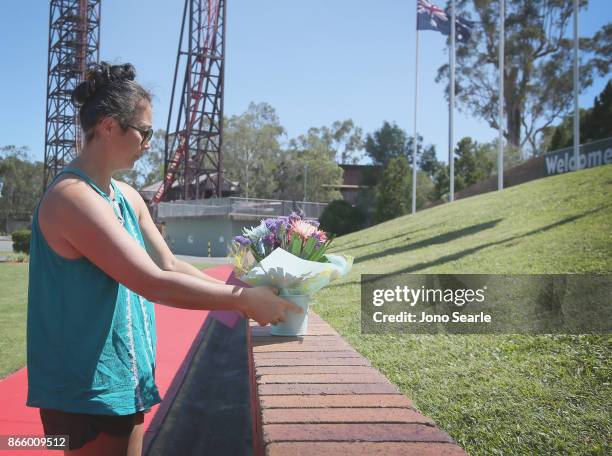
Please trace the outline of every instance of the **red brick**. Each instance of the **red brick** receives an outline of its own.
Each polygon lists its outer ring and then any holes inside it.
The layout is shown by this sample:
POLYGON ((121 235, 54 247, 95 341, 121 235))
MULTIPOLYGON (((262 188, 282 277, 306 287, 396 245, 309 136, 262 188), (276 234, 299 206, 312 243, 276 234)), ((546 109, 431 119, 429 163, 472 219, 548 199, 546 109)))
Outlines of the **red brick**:
MULTIPOLYGON (((363 358, 362 355, 351 349, 352 350, 323 351, 311 351, 306 354, 298 356, 305 358, 363 358)), ((261 352, 259 353, 253 353, 254 360, 257 361, 261 359, 287 358, 295 360, 298 355, 292 352, 261 352)))
POLYGON ((329 352, 327 351, 349 350, 353 348, 350 345, 339 339, 332 341, 319 341, 315 342, 311 341, 297 341, 277 342, 275 343, 259 341, 255 338, 253 345, 253 353, 293 351, 322 351, 329 352))
POLYGON ((330 366, 325 366, 314 365, 310 366, 288 366, 256 367, 256 375, 267 375, 290 374, 368 374, 377 373, 378 371, 368 366, 338 366, 334 365, 330 366))
POLYGON ((324 394, 394 394, 398 392, 392 384, 388 383, 376 383, 374 384, 276 384, 258 385, 258 389, 259 395, 293 395, 324 394))
POLYGON ((263 435, 264 443, 300 441, 352 441, 381 442, 399 441, 406 442, 439 442, 454 443, 448 435, 435 427, 419 424, 379 424, 365 423, 337 424, 269 424, 263 426, 263 435))
MULTIPOLYGON (((311 310, 309 310, 308 315, 309 325, 310 323, 319 324, 329 324, 324 320, 317 314, 311 310)), ((252 326, 260 326, 257 322, 253 320, 249 320, 249 324, 252 326)))
POLYGON ((309 323, 307 332, 307 336, 331 335, 337 335, 338 337, 338 333, 332 328, 328 325, 314 325, 309 323))
MULTIPOLYGON (((309 321, 308 328, 308 334, 304 337, 315 336, 330 335, 339 336, 337 332, 327 324, 314 324, 309 321)), ((259 326, 251 326, 251 329, 253 338, 263 337, 270 336, 272 326, 267 326, 263 327, 259 326)), ((280 338, 285 336, 273 336, 280 338)))
POLYGON ((265 344, 285 343, 292 342, 297 342, 315 344, 320 344, 340 342, 347 343, 343 338, 337 335, 312 335, 296 337, 278 336, 271 336, 260 335, 262 336, 253 337, 253 342, 260 345, 265 344))
POLYGON ((361 373, 357 374, 279 374, 258 376, 257 382, 261 384, 265 384, 304 383, 386 383, 386 378, 375 371, 367 374, 361 373))
POLYGON ((329 324, 317 314, 314 312, 309 311, 309 323, 314 323, 329 324))
POLYGON ((294 357, 292 358, 285 357, 281 358, 267 357, 263 357, 259 356, 255 358, 254 363, 257 368, 264 367, 279 367, 302 366, 371 366, 368 360, 360 356, 356 357, 345 357, 341 358, 333 357, 323 357, 315 358, 311 356, 311 352, 306 354, 302 354, 299 358, 294 357))
POLYGON ((354 456, 359 454, 371 456, 467 456, 466 452, 455 444, 441 443, 384 442, 282 442, 266 445, 266 456, 354 456))
POLYGON ((338 407, 413 407, 412 403, 406 396, 399 394, 359 394, 357 395, 292 395, 270 396, 260 396, 259 398, 262 409, 271 408, 296 408, 327 407, 331 408, 338 407))
POLYGON ((339 341, 344 341, 341 337, 334 335, 313 337, 309 336, 273 336, 270 335, 266 336, 262 336, 254 337, 254 342, 261 343, 269 342, 274 343, 301 342, 308 342, 317 344, 322 344, 339 341))
POLYGON ((262 423, 267 424, 290 423, 403 423, 416 423, 434 425, 434 421, 409 408, 312 408, 308 409, 296 408, 292 409, 267 409, 263 411, 262 423))

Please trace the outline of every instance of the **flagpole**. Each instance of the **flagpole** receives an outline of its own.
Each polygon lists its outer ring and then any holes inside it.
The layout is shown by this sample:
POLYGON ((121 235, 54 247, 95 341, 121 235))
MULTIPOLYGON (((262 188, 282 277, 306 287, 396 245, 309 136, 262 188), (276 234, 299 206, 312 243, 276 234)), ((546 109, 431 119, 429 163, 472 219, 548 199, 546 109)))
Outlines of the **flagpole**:
POLYGON ((449 104, 449 162, 450 184, 450 193, 449 198, 451 202, 454 201, 454 155, 453 151, 454 145, 454 115, 455 93, 455 34, 456 23, 455 0, 451 0, 451 28, 450 33, 451 37, 450 44, 450 59, 449 104))
POLYGON ((499 41, 499 95, 498 128, 499 132, 498 169, 498 190, 502 190, 504 185, 504 145, 503 141, 504 119, 504 73, 505 31, 505 0, 500 0, 499 41))
MULTIPOLYGON (((413 133, 414 131, 413 142, 412 185, 412 214, 416 214, 416 199, 417 157, 417 116, 418 108, 417 110, 418 102, 418 74, 419 52, 419 38, 418 23, 416 26, 416 35, 415 66, 415 84, 414 107, 414 126, 413 133)), ((418 21, 418 6, 416 20, 418 21)))
POLYGON ((579 111, 579 102, 578 98, 579 92, 579 72, 578 49, 579 46, 578 41, 578 0, 574 0, 574 9, 573 13, 574 27, 574 62, 573 75, 574 97, 574 117, 573 121, 574 131, 574 139, 573 143, 575 170, 579 170, 579 155, 580 135, 579 120, 580 122, 579 111))

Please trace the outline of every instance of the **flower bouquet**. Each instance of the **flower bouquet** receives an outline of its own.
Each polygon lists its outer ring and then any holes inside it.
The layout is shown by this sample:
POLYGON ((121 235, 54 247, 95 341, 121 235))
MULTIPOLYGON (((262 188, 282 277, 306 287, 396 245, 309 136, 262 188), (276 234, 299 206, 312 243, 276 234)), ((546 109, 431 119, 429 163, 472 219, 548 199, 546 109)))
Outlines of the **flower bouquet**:
POLYGON ((319 290, 334 280, 347 274, 352 267, 353 256, 325 254, 334 236, 320 230, 318 221, 306 220, 293 212, 290 216, 264 219, 257 227, 243 228, 243 235, 234 237, 229 256, 233 259, 236 275, 243 281, 253 286, 269 285, 279 288, 279 295, 304 309, 303 314, 288 313, 286 322, 281 322, 272 326, 271 335, 294 336, 307 334, 308 308, 312 294, 319 290))

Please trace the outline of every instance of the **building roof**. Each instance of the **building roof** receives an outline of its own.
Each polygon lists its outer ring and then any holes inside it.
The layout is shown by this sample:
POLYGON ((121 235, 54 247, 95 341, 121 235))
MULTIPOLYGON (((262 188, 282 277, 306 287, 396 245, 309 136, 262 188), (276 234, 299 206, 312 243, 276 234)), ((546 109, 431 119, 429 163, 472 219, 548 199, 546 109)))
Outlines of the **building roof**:
MULTIPOLYGON (((144 197, 149 198, 153 197, 158 190, 161 185, 163 181, 159 181, 154 183, 147 186, 140 188, 139 193, 144 197)), ((222 186, 224 191, 228 191, 233 192, 238 191, 239 187, 239 183, 228 179, 222 174, 222 186)), ((202 175, 198 177, 199 184, 204 184, 204 186, 211 185, 208 181, 208 175, 202 175)), ((176 178, 172 184, 171 188, 177 188, 179 184, 176 178)), ((211 173, 210 175, 213 179, 217 177, 217 173, 211 173)), ((195 184, 195 179, 191 179, 191 184, 195 184)))

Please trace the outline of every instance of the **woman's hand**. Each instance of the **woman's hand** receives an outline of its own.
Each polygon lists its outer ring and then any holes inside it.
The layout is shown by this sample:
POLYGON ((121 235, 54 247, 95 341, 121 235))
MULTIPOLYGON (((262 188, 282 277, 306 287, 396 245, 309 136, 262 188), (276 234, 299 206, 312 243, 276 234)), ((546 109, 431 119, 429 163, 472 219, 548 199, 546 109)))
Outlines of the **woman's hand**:
POLYGON ((302 308, 286 300, 277 296, 278 291, 276 288, 268 286, 261 286, 259 287, 247 288, 243 289, 241 296, 245 301, 244 312, 245 316, 254 320, 261 326, 267 325, 268 323, 275 324, 279 322, 283 322, 287 320, 287 311, 291 311, 297 313, 303 313, 302 308))

